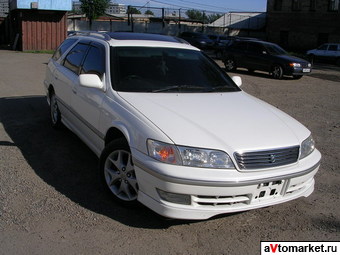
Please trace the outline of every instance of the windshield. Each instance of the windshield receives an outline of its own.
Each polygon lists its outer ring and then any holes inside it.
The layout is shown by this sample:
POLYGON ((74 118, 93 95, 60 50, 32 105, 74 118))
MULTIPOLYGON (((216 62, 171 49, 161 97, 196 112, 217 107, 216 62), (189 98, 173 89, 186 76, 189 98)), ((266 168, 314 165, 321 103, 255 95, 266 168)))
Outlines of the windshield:
POLYGON ((266 44, 265 47, 269 54, 274 55, 287 55, 288 53, 283 49, 277 45, 271 44, 266 44))
POLYGON ((133 47, 111 47, 111 78, 113 87, 116 91, 129 92, 152 92, 156 93, 165 92, 171 92, 182 93, 194 92, 198 93, 205 92, 212 92, 216 91, 220 92, 241 91, 227 75, 224 71, 220 69, 214 61, 207 57, 201 51, 172 48, 133 47))

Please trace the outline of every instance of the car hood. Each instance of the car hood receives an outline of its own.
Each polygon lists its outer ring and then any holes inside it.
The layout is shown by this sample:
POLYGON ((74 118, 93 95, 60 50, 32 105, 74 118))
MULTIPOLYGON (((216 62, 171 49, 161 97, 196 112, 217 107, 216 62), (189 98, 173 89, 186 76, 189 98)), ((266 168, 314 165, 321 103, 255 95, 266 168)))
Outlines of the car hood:
POLYGON ((286 114, 264 102, 251 96, 241 90, 240 92, 218 93, 184 93, 180 94, 174 93, 137 93, 119 92, 120 96, 131 105, 140 112, 163 132, 174 144, 188 146, 223 150, 229 153, 245 151, 258 150, 274 148, 282 148, 300 144, 305 139, 309 136, 310 132, 301 124, 286 114))
POLYGON ((280 57, 281 58, 286 60, 290 62, 306 63, 308 63, 308 61, 294 56, 288 55, 279 55, 280 57))

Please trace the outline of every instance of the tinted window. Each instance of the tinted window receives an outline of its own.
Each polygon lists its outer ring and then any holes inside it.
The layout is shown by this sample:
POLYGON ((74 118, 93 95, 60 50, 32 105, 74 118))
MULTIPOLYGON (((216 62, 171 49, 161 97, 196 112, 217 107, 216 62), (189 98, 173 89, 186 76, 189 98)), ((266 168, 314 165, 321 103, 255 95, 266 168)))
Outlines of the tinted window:
POLYGON ((263 49, 262 45, 254 43, 249 43, 248 46, 248 51, 255 54, 259 54, 262 53, 263 49))
POLYGON ((133 92, 177 92, 175 93, 196 92, 229 91, 239 91, 239 89, 223 71, 218 67, 216 63, 199 51, 181 49, 167 48, 125 47, 112 48, 111 61, 111 72, 114 89, 118 91, 133 92))
POLYGON ((330 51, 337 51, 337 45, 330 45, 328 49, 330 51))
POLYGON ((105 71, 105 49, 99 46, 90 46, 90 48, 86 57, 84 61, 81 73, 90 74, 97 74, 101 79, 105 71))
POLYGON ((232 47, 235 49, 242 50, 246 50, 247 48, 247 42, 239 41, 241 42, 235 42, 232 47))
POLYGON ((320 50, 327 50, 328 45, 322 45, 317 49, 320 50))
POLYGON ((86 53, 89 46, 85 44, 79 43, 68 53, 68 54, 65 59, 63 64, 64 66, 72 71, 77 74, 79 73, 79 68, 86 53))
POLYGON ((55 52, 53 56, 52 55, 52 59, 57 60, 65 53, 65 51, 77 41, 77 39, 68 39, 64 41, 55 52))

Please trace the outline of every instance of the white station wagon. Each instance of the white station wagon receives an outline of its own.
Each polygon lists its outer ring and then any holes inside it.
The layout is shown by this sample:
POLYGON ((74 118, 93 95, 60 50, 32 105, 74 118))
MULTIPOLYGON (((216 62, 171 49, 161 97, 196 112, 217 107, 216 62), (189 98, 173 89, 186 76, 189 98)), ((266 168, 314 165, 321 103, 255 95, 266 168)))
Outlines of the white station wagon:
POLYGON ((112 33, 95 33, 89 32, 71 36, 62 43, 49 62, 44 83, 50 108, 52 124, 56 128, 63 124, 71 130, 94 151, 100 161, 99 173, 104 186, 114 199, 128 205, 134 204, 138 201, 163 216, 181 219, 206 219, 219 214, 230 213, 274 205, 311 194, 314 188, 314 177, 319 168, 321 155, 315 148, 311 132, 296 120, 274 107, 241 91, 241 77, 230 78, 217 64, 198 49, 177 38, 159 35, 120 32, 112 33))

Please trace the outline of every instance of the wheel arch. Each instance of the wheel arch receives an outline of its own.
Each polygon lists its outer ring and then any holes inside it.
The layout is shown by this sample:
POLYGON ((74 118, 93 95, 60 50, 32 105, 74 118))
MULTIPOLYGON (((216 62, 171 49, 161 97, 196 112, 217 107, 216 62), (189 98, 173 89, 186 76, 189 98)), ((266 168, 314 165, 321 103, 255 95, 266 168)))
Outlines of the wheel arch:
POLYGON ((111 127, 106 133, 104 140, 106 146, 111 142, 114 140, 121 138, 124 138, 129 145, 130 143, 130 142, 128 138, 129 136, 125 133, 127 132, 125 129, 125 132, 120 129, 116 127, 111 127))

